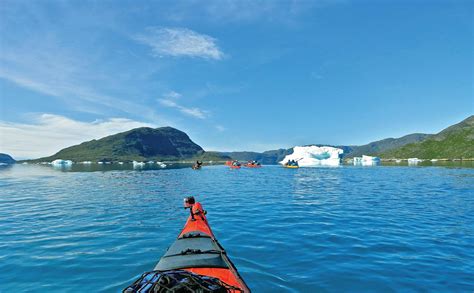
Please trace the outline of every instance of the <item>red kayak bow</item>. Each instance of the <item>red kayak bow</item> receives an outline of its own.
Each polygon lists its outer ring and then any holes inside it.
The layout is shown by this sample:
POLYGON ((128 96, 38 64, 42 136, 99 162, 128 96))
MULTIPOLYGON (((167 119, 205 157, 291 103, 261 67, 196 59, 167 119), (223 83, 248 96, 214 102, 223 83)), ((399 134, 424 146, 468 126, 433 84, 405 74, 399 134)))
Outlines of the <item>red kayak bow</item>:
POLYGON ((206 217, 206 213, 199 202, 195 202, 193 197, 185 198, 185 207, 191 209, 191 214, 177 239, 168 250, 155 267, 155 271, 160 271, 181 270, 191 272, 200 276, 205 276, 218 279, 229 287, 228 292, 250 292, 250 290, 227 255, 223 247, 219 244, 210 227, 206 217))

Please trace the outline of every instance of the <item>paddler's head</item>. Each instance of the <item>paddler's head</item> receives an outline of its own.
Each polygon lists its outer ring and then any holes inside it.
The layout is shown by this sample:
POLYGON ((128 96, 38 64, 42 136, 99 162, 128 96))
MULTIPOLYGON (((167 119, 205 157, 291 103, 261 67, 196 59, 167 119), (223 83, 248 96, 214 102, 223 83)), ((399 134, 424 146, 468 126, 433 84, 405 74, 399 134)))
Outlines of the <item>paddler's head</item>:
POLYGON ((189 197, 184 198, 184 206, 185 210, 187 208, 192 208, 195 203, 195 200, 193 196, 189 196, 189 197))

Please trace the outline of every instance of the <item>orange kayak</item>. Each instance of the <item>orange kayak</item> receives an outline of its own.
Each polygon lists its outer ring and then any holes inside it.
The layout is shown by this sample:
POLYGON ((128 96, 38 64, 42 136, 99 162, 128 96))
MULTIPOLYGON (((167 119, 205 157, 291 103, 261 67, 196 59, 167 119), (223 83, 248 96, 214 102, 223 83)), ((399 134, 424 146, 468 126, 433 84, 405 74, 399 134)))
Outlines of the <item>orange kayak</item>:
POLYGON ((258 164, 245 164, 246 167, 251 168, 259 168, 263 166, 259 164, 258 164))
POLYGON ((239 165, 231 165, 230 168, 233 169, 239 169, 242 167, 239 165))
MULTIPOLYGON (((168 249, 165 254, 156 265, 153 272, 147 273, 134 283, 122 292, 170 292, 168 291, 156 291, 155 284, 149 284, 154 280, 161 285, 162 281, 157 278, 153 279, 157 273, 164 274, 174 274, 171 279, 179 279, 176 274, 186 274, 191 275, 181 279, 187 281, 193 278, 204 280, 201 286, 209 283, 210 281, 215 280, 228 291, 215 291, 218 292, 230 292, 234 293, 241 292, 248 293, 250 290, 227 255, 224 249, 216 239, 210 227, 206 217, 206 213, 199 202, 194 203, 194 198, 192 198, 193 204, 190 208, 192 212, 177 239, 168 249), (150 276, 150 273, 155 273, 155 275, 150 276)), ((175 291, 178 292, 189 292, 187 291, 175 291)), ((209 292, 207 291, 197 291, 200 292, 209 292)))

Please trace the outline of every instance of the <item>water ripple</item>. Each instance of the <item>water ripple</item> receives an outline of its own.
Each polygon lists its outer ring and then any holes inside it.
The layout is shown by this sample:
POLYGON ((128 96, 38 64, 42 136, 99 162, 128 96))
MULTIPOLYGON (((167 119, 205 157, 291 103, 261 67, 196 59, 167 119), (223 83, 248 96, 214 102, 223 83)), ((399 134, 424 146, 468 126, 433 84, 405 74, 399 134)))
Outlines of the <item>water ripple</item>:
POLYGON ((217 236, 249 285, 255 292, 428 291, 472 291, 474 282, 474 169, 386 167, 370 168, 349 167, 290 170, 269 166, 256 170, 232 170, 222 167, 204 168, 198 172, 189 169, 150 170, 139 172, 126 170, 101 172, 62 172, 44 167, 20 165, 0 170, 0 292, 68 291, 117 292, 143 272, 151 269, 179 232, 187 216, 181 207, 183 196, 196 195, 209 212, 209 220, 217 236))

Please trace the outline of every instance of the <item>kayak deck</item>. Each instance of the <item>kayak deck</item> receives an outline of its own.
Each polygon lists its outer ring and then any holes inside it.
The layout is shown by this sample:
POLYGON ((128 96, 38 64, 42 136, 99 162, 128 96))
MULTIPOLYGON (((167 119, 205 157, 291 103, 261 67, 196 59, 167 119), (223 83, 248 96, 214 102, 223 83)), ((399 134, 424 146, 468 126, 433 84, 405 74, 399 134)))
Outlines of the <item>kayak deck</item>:
POLYGON ((205 216, 204 211, 200 203, 196 203, 192 208, 195 215, 193 220, 190 216, 178 237, 157 264, 154 269, 159 271, 178 270, 184 270, 201 275, 217 278, 223 282, 235 288, 229 292, 251 292, 238 273, 235 267, 228 257, 224 249, 215 238, 205 216))

